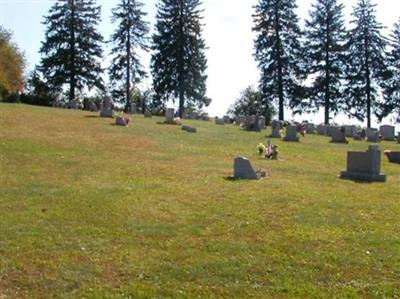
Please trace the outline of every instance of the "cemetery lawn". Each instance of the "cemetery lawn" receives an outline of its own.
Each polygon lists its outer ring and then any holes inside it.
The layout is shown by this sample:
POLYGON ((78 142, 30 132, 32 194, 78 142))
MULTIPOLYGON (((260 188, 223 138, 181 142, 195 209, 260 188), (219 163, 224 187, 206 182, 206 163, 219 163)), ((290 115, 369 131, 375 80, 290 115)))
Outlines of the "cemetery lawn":
MULTIPOLYGON (((400 165, 388 163, 382 153, 382 170, 387 176, 387 183, 362 183, 338 179, 339 172, 346 169, 346 151, 351 150, 367 151, 368 143, 350 140, 349 144, 331 144, 328 137, 308 136, 299 143, 287 143, 277 140, 281 161, 267 161, 257 155, 256 144, 265 141, 270 128, 260 133, 245 132, 232 125, 218 126, 211 122, 185 120, 184 124, 196 127, 199 133, 193 134, 182 131, 179 126, 161 124, 163 118, 134 115, 128 128, 114 126, 112 119, 99 118, 96 113, 0 103, 1 200, 0 204, 0 298, 308 298, 400 298, 400 165), (238 154, 248 156, 255 168, 267 170, 271 177, 260 181, 231 181, 234 157, 238 154)), ((381 149, 400 150, 400 145, 393 142, 381 142, 381 149)))

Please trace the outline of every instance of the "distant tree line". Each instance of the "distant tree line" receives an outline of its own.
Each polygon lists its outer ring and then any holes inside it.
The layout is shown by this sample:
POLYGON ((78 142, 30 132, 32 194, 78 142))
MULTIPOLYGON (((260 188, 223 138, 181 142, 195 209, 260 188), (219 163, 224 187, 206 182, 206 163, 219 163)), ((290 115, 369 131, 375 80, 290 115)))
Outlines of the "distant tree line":
MULTIPOLYGON (((102 67, 104 39, 97 29, 100 19, 100 9, 95 0, 56 0, 42 23, 46 26, 45 37, 40 50, 41 60, 26 82, 28 101, 49 104, 63 92, 69 103, 88 90, 96 89, 99 95, 104 95, 108 90, 115 101, 122 103, 127 111, 134 100, 144 109, 160 110, 169 101, 178 102, 180 117, 185 109, 201 108, 210 104, 211 100, 206 95, 207 65, 205 41, 202 37, 202 13, 200 0, 158 0, 154 35, 149 36, 149 25, 144 20, 143 4, 136 0, 120 0, 112 11, 111 21, 116 27, 108 42, 111 46, 111 62, 108 68, 109 86, 103 80, 105 71, 102 67), (152 89, 140 91, 138 86, 147 76, 140 60, 140 51, 152 51, 150 68, 153 79, 152 89)), ((345 27, 343 13, 344 6, 335 0, 316 0, 302 30, 299 25, 299 19, 295 12, 297 0, 259 0, 253 15, 255 37, 254 44, 255 50, 254 55, 261 73, 258 89, 247 88, 230 108, 231 113, 243 113, 272 114, 276 103, 280 121, 285 119, 284 110, 289 107, 294 113, 315 112, 323 108, 325 112, 325 124, 329 123, 334 115, 341 112, 371 124, 372 113, 380 119, 394 112, 400 122, 400 19, 395 25, 390 37, 381 36, 382 25, 377 22, 375 15, 375 7, 370 0, 359 0, 353 10, 350 30, 345 27)), ((21 86, 10 87, 1 76, 4 66, 0 64, 0 92, 7 90, 22 90, 21 86)), ((2 32, 2 39, 9 42, 10 36, 2 32)), ((23 57, 14 46, 14 57, 23 57)), ((23 58, 19 65, 23 68, 23 58)))

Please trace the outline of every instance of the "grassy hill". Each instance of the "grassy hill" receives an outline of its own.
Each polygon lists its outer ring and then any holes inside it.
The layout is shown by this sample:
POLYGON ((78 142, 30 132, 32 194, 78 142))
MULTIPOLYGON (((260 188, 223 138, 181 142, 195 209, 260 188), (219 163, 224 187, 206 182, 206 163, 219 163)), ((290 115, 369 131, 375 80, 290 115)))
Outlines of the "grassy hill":
MULTIPOLYGON (((0 298, 82 298, 343 298, 400 298, 400 165, 388 163, 382 156, 382 172, 388 175, 387 183, 360 183, 338 179, 339 172, 346 169, 346 151, 351 150, 365 151, 369 143, 351 140, 348 145, 329 143, 329 138, 322 136, 308 136, 296 144, 274 140, 279 146, 281 161, 267 161, 257 156, 256 147, 259 142, 266 142, 268 130, 261 133, 244 132, 233 126, 216 126, 212 122, 188 121, 183 123, 197 127, 198 134, 185 133, 177 126, 160 124, 161 118, 146 119, 135 114, 128 128, 113 126, 113 120, 100 118, 94 113, 19 105, 0 104, 1 200, 0 205, 0 298), (237 153, 249 157, 254 167, 267 170, 271 177, 260 181, 232 181, 233 160, 237 153)), ((400 150, 400 145, 393 142, 381 142, 381 149, 400 150)))

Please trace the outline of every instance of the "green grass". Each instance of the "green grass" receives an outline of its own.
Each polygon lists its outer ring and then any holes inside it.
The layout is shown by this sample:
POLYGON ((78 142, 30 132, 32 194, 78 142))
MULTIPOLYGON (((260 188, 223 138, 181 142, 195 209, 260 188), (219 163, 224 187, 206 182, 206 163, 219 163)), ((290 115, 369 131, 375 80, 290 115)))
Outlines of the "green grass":
MULTIPOLYGON (((388 175, 387 183, 359 183, 338 178, 339 173, 346 168, 346 152, 350 150, 366 151, 368 143, 351 140, 349 145, 333 144, 324 136, 308 136, 299 143, 287 143, 274 140, 279 146, 281 161, 267 161, 257 156, 256 144, 266 141, 268 130, 261 133, 244 132, 233 126, 217 126, 210 122, 184 121, 198 129, 198 134, 185 133, 177 126, 158 124, 162 118, 146 119, 136 114, 128 128, 114 126, 111 119, 101 119, 94 113, 17 105, 0 104, 1 197, 0 209, 0 298, 285 298, 400 298, 400 166, 388 163, 382 154, 382 172, 388 175), (254 167, 267 170, 271 177, 260 181, 232 181, 233 160, 237 153, 249 157, 254 167)), ((381 142, 381 149, 400 150, 400 145, 393 142, 381 142)))

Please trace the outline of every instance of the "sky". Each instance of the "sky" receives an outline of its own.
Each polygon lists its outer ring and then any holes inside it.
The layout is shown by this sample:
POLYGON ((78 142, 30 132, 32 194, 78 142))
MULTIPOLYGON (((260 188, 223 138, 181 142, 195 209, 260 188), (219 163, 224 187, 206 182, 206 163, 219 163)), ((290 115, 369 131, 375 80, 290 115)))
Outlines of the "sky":
MULTIPOLYGON (((222 116, 239 96, 241 91, 250 85, 258 86, 259 72, 253 56, 255 35, 252 31, 252 15, 258 0, 203 0, 203 36, 206 41, 208 65, 207 96, 212 99, 212 104, 205 109, 212 116, 222 116)), ((44 0, 0 0, 0 24, 13 32, 14 42, 24 51, 27 62, 27 71, 31 70, 40 60, 39 50, 44 37, 45 26, 41 23, 54 1, 44 0)), ((371 0, 377 4, 376 11, 377 20, 387 27, 383 32, 385 36, 393 29, 393 25, 400 16, 400 0, 371 0)), ((96 0, 102 7, 102 22, 99 27, 99 31, 105 39, 109 38, 115 28, 110 21, 110 11, 120 0, 96 0)), ((147 13, 146 19, 149 23, 152 33, 154 29, 157 0, 141 0, 144 4, 144 9, 147 13)), ((298 0, 298 15, 302 26, 314 1, 306 0, 298 0)), ((347 23, 351 20, 350 14, 357 0, 342 1, 345 5, 344 15, 347 23)), ((295 118, 299 120, 307 119, 316 123, 323 122, 323 111, 314 115, 303 115, 295 118)), ((333 119, 339 123, 358 123, 349 119, 342 114, 333 119)), ((150 54, 144 54, 143 59, 143 65, 148 66, 150 62, 150 54)), ((290 111, 285 111, 285 118, 292 118, 290 111)), ((387 118, 384 123, 390 123, 393 119, 387 118)), ((109 48, 105 48, 105 55, 109 52, 109 48)), ((151 85, 151 79, 149 79, 147 85, 151 85)))

